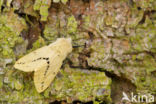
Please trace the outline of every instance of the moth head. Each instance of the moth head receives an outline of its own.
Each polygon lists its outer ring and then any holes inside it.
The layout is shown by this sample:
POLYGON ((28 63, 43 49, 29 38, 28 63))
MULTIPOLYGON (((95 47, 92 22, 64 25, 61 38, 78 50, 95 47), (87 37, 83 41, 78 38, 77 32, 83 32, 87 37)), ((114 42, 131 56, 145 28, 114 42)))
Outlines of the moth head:
POLYGON ((70 38, 66 38, 67 41, 71 44, 72 43, 72 39, 70 38))
POLYGON ((62 40, 63 45, 61 45, 67 49, 67 53, 70 53, 72 50, 72 39, 70 38, 60 38, 61 42, 62 40))
POLYGON ((71 52, 72 50, 72 42, 71 38, 58 38, 57 41, 49 45, 51 48, 55 48, 55 49, 60 51, 62 53, 67 54, 71 52))

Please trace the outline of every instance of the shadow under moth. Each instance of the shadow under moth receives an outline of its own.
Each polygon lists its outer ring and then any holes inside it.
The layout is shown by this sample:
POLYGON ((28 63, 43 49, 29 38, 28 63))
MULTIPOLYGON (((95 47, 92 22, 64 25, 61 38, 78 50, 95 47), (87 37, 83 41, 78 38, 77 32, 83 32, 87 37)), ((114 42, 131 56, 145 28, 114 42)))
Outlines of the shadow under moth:
POLYGON ((72 50, 71 38, 58 38, 55 42, 50 44, 51 45, 45 46, 36 50, 21 58, 17 61, 16 62, 14 66, 15 68, 25 72, 30 72, 34 71, 34 82, 36 89, 39 93, 43 92, 51 83, 57 74, 61 66, 63 61, 66 57, 72 50))

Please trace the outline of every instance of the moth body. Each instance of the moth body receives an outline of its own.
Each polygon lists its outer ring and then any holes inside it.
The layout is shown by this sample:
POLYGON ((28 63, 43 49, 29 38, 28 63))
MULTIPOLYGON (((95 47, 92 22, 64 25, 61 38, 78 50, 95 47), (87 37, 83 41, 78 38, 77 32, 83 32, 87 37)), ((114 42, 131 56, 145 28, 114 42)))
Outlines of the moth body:
POLYGON ((16 62, 14 66, 17 69, 22 70, 20 71, 30 72, 34 71, 34 82, 36 89, 39 93, 44 91, 51 83, 57 74, 61 66, 63 61, 66 57, 72 50, 71 38, 60 38, 55 41, 56 42, 49 44, 51 45, 45 46, 36 50, 21 58, 17 61, 16 62))

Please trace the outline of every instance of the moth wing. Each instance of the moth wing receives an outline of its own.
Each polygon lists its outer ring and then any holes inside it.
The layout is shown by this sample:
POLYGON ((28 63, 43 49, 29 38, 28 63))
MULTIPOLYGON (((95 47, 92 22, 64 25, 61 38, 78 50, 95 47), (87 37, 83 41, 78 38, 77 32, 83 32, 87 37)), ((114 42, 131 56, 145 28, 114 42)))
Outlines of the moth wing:
POLYGON ((39 70, 35 71, 34 76, 34 83, 36 88, 39 93, 44 91, 51 83, 54 79, 58 72, 62 64, 63 58, 62 58, 56 54, 55 54, 56 56, 55 57, 53 56, 50 60, 49 67, 48 65, 44 66, 42 66, 39 70))
POLYGON ((44 66, 46 63, 46 61, 41 58, 47 58, 51 55, 49 54, 53 54, 53 52, 48 46, 44 46, 44 47, 38 49, 28 54, 21 58, 17 61, 16 62, 14 66, 15 68, 20 70, 23 71, 28 72, 35 71, 39 69, 39 67, 44 66))

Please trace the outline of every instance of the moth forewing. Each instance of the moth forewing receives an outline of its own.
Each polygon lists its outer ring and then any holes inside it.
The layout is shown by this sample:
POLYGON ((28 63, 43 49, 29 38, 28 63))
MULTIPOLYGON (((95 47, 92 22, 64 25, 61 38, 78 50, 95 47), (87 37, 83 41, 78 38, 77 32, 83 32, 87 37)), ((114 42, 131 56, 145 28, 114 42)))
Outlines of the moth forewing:
POLYGON ((51 83, 54 79, 60 69, 61 66, 63 61, 68 54, 68 53, 72 51, 71 39, 70 41, 67 39, 61 38, 59 39, 54 43, 50 44, 49 47, 53 52, 54 50, 54 53, 49 56, 50 61, 47 65, 46 67, 42 68, 39 70, 35 71, 34 76, 34 80, 35 86, 37 90, 39 93, 45 90, 51 83))
POLYGON ((49 55, 48 54, 52 53, 51 48, 50 50, 48 46, 44 46, 44 47, 38 49, 28 54, 21 58, 17 61, 16 62, 14 66, 15 68, 20 70, 22 71, 29 72, 38 70, 38 66, 39 67, 43 65, 47 63, 46 62, 43 58, 48 58, 49 55))
POLYGON ((63 59, 61 57, 60 59, 58 55, 57 57, 53 58, 50 59, 50 63, 46 66, 41 68, 38 70, 34 72, 34 83, 36 88, 39 93, 45 90, 51 83, 54 79, 58 72, 62 64, 63 59))

